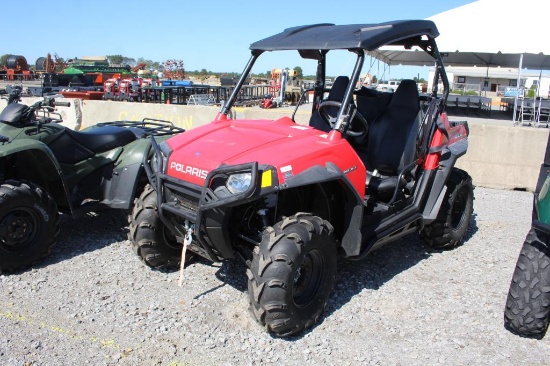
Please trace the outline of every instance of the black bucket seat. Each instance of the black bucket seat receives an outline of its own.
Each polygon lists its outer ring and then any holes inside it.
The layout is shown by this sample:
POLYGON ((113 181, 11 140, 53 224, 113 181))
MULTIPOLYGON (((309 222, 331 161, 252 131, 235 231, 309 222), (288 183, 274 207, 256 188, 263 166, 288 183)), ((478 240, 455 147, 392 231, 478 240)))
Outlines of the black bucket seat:
POLYGON ((403 80, 396 90, 386 109, 369 125, 367 144, 367 153, 364 158, 367 171, 367 194, 374 196, 383 200, 392 198, 397 187, 403 187, 406 182, 404 178, 407 172, 414 168, 416 160, 416 142, 422 118, 419 95, 416 82, 412 80, 403 80))
MULTIPOLYGON (((344 95, 349 83, 349 77, 345 76, 338 76, 335 80, 325 100, 342 102, 344 95)), ((310 126, 322 131, 329 132, 333 127, 321 117, 318 110, 315 110, 312 114, 309 124, 310 126)), ((338 107, 331 106, 326 109, 327 114, 332 117, 336 117, 339 109, 338 107)))

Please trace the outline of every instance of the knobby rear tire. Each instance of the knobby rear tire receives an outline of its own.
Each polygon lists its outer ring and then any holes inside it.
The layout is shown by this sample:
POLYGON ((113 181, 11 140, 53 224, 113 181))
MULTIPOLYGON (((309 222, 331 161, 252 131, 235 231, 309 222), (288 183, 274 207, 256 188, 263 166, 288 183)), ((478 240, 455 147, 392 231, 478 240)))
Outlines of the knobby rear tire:
POLYGON ((50 252, 51 248, 57 241, 59 233, 59 215, 56 203, 49 193, 34 183, 23 181, 9 180, 0 185, 0 271, 11 272, 27 268, 41 260, 50 252))
POLYGON ((432 247, 438 249, 451 249, 460 245, 469 227, 473 211, 474 189, 471 177, 464 171, 454 167, 446 184, 447 190, 437 217, 433 222, 425 226, 421 233, 422 238, 432 247))

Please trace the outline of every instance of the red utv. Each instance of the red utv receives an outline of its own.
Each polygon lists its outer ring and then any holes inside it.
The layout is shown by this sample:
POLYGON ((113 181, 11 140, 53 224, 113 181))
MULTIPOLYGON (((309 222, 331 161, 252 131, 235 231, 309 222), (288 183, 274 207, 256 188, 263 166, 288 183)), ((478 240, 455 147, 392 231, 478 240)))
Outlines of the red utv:
POLYGON ((139 79, 135 78, 128 78, 120 80, 117 98, 117 100, 133 102, 135 101, 140 102, 141 100, 141 87, 139 79))
POLYGON ((146 167, 151 185, 138 200, 131 216, 130 237, 138 254, 152 267, 171 267, 179 264, 183 249, 213 261, 241 258, 247 263, 248 289, 252 313, 267 330, 281 336, 291 335, 313 325, 322 314, 333 287, 338 256, 359 260, 380 246, 416 231, 434 248, 451 248, 460 244, 468 228, 473 208, 473 185, 467 173, 454 167, 456 160, 467 151, 468 126, 465 122, 453 123, 448 120, 445 110, 449 86, 443 63, 435 41, 438 32, 433 22, 421 20, 357 25, 322 24, 294 27, 250 45, 252 55, 233 93, 213 122, 158 143, 152 138, 153 157, 146 167), (295 50, 305 59, 311 60, 318 66, 310 125, 302 125, 287 117, 271 120, 233 120, 228 117, 240 90, 257 59, 266 51, 295 50), (422 49, 433 57, 436 70, 431 94, 421 103, 416 82, 404 79, 394 93, 382 93, 369 89, 356 89, 367 53, 384 45, 394 45, 422 49), (339 76, 330 90, 325 90, 325 66, 334 50, 355 55, 356 61, 350 76, 339 76), (444 87, 440 95, 437 89, 439 83, 444 87))
POLYGON ((108 78, 104 83, 104 94, 102 98, 104 100, 117 100, 119 93, 119 88, 120 78, 108 78))

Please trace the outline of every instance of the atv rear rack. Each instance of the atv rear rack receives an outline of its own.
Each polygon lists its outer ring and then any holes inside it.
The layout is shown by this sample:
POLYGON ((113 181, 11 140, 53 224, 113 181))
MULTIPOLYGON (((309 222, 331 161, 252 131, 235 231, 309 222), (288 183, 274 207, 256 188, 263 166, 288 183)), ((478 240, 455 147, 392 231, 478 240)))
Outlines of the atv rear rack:
POLYGON ((143 132, 143 137, 150 136, 159 136, 170 135, 185 132, 185 129, 175 126, 174 126, 172 122, 166 120, 147 118, 145 118, 140 121, 132 121, 126 120, 107 122, 98 123, 97 126, 115 126, 131 128, 139 128, 143 132))

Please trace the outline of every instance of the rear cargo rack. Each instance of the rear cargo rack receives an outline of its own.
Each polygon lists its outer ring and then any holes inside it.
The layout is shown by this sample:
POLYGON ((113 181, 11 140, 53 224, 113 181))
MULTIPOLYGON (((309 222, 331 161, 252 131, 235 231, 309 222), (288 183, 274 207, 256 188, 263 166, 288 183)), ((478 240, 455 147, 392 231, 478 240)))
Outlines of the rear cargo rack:
POLYGON ((185 132, 185 129, 175 126, 174 126, 172 122, 165 120, 149 118, 145 118, 140 121, 132 121, 126 120, 107 122, 98 123, 97 126, 116 126, 123 127, 132 128, 132 127, 141 129, 143 132, 143 136, 157 136, 170 135, 185 132))

